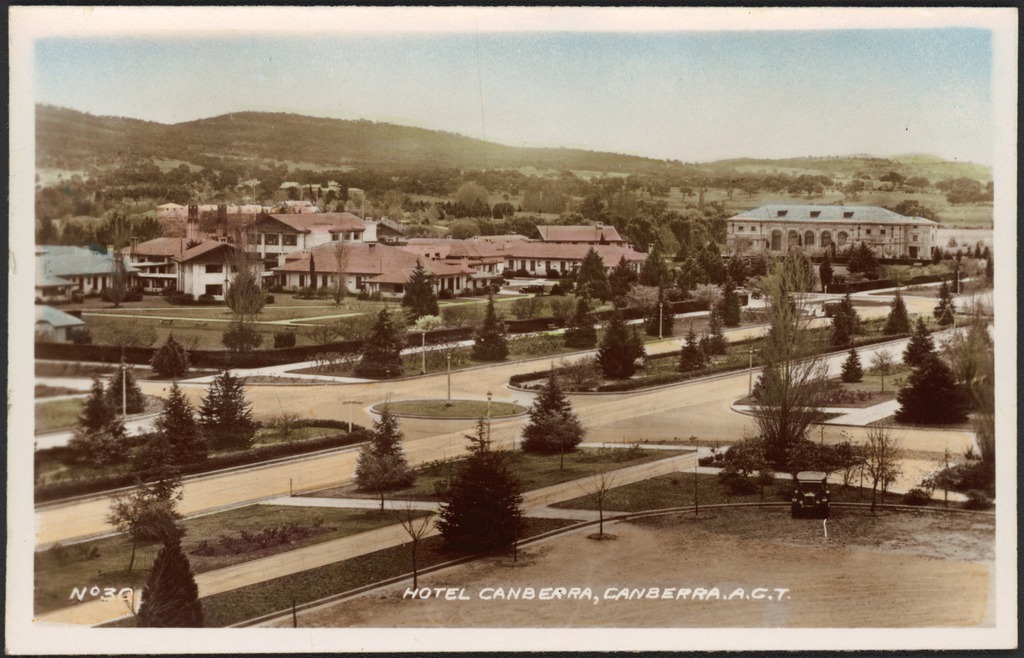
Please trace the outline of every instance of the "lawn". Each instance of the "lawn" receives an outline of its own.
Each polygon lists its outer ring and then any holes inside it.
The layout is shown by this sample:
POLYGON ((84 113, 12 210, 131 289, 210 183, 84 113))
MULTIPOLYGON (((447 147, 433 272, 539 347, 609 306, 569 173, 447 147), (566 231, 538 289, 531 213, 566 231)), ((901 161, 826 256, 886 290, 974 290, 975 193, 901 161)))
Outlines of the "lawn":
POLYGON ((414 400, 398 401, 375 406, 373 410, 379 414, 385 406, 398 416, 409 415, 446 419, 483 418, 481 417, 500 418, 507 417, 525 412, 526 408, 515 404, 503 402, 492 402, 473 400, 452 400, 450 404, 444 400, 414 400))
MULTIPOLYGON (((356 534, 396 523, 403 512, 281 506, 254 505, 190 519, 183 522, 186 532, 182 545, 196 574, 299 548, 356 534), (296 541, 240 554, 213 556, 197 555, 193 553, 203 539, 214 545, 220 536, 244 532, 255 533, 265 529, 294 523, 303 526, 311 526, 318 519, 322 519, 325 532, 296 541)), ((95 584, 118 587, 141 586, 159 547, 157 543, 151 542, 138 547, 132 575, 126 573, 132 548, 126 536, 122 535, 40 551, 35 554, 35 610, 37 614, 69 605, 72 588, 95 584)))
MULTIPOLYGON (((286 610, 293 604, 302 604, 411 572, 411 549, 407 544, 382 550, 355 558, 227 592, 202 599, 205 623, 209 627, 224 627, 270 613, 286 610)), ((421 541, 417 554, 417 564, 420 569, 459 558, 465 555, 446 548, 443 538, 436 536, 421 541)), ((526 518, 524 522, 523 539, 576 523, 568 520, 526 518)))
MULTIPOLYGON (((746 495, 733 495, 726 487, 719 483, 717 475, 687 472, 681 472, 654 478, 612 489, 606 493, 603 507, 604 511, 635 512, 666 508, 690 506, 694 504, 694 485, 696 477, 697 501, 701 505, 754 502, 762 501, 760 492, 746 495)), ((870 487, 863 489, 856 487, 843 488, 840 484, 830 483, 831 502, 870 502, 870 487)), ((768 502, 789 501, 793 489, 788 481, 776 480, 774 484, 765 487, 763 501, 768 502)), ((596 498, 592 494, 551 505, 556 508, 594 510, 598 509, 596 498)), ((884 502, 891 503, 901 503, 902 496, 888 493, 884 502)))
POLYGON ((75 394, 75 395, 86 393, 80 389, 76 389, 60 386, 51 386, 44 384, 36 384, 34 391, 34 398, 39 399, 75 394))
POLYGON ((36 402, 35 407, 35 432, 38 433, 76 427, 78 423, 78 418, 85 404, 85 398, 77 398, 42 402, 36 402))
MULTIPOLYGON (((622 448, 582 449, 566 454, 562 466, 560 455, 541 455, 517 450, 510 453, 513 469, 520 481, 522 491, 529 491, 564 482, 579 479, 599 473, 623 468, 674 456, 678 452, 662 450, 644 450, 640 448, 628 447, 622 448)), ((386 494, 388 498, 427 500, 439 500, 436 487, 445 485, 458 467, 459 459, 449 459, 430 463, 417 470, 417 480, 413 486, 403 490, 386 494)), ((337 498, 358 497, 377 498, 376 494, 358 492, 353 484, 342 487, 312 492, 306 495, 312 497, 332 497, 337 498)))
POLYGON ((270 426, 259 429, 254 442, 254 447, 275 444, 323 438, 337 435, 342 432, 336 428, 313 427, 297 427, 286 430, 280 427, 270 426))

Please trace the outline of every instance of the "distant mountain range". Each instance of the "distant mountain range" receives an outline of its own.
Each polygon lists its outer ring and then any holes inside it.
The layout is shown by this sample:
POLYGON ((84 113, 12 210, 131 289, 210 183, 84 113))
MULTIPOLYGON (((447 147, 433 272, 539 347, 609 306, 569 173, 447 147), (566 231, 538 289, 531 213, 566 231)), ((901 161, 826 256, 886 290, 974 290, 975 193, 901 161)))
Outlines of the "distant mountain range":
POLYGON ((171 125, 126 118, 104 117, 47 105, 36 105, 36 166, 80 171, 91 166, 108 167, 133 158, 179 161, 199 166, 216 166, 227 161, 274 161, 302 167, 322 169, 353 168, 403 169, 424 167, 466 169, 520 168, 682 176, 729 173, 824 173, 848 177, 863 171, 875 175, 894 170, 908 176, 924 176, 934 179, 963 176, 989 181, 990 169, 969 163, 955 163, 924 154, 887 159, 866 156, 793 158, 781 160, 735 159, 697 165, 630 155, 565 148, 533 148, 506 146, 452 133, 366 120, 324 119, 284 113, 241 112, 171 125))

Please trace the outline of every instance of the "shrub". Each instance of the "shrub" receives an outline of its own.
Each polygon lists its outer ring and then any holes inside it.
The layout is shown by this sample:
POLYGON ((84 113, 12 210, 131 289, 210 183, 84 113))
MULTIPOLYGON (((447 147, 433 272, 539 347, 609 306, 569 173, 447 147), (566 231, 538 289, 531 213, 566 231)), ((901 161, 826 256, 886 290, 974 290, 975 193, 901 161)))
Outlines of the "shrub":
POLYGON ((926 506, 930 504, 931 498, 927 491, 919 487, 915 487, 905 493, 902 498, 902 503, 906 505, 922 506, 926 506))
POLYGON ((560 283, 555 283, 550 290, 550 294, 553 296, 563 296, 566 294, 565 290, 560 283))
POLYGON ((758 491, 757 483, 751 478, 746 477, 739 473, 734 471, 724 470, 718 474, 718 480, 722 485, 726 487, 730 495, 749 495, 758 491))
POLYGON ((293 331, 285 331, 283 332, 276 332, 274 335, 274 348, 285 348, 294 347, 296 343, 296 333, 293 331))
POLYGON ((978 490, 971 490, 966 493, 968 499, 964 504, 965 509, 974 510, 986 510, 991 509, 992 505, 991 502, 983 492, 978 490))
POLYGON ((81 345, 84 344, 92 344, 92 337, 90 328, 88 327, 76 326, 78 327, 72 327, 69 332, 69 336, 72 343, 81 345))
POLYGON ((447 289, 441 289, 438 294, 438 300, 450 300, 455 298, 455 294, 454 291, 447 289))
POLYGON ((274 304, 275 302, 275 296, 272 294, 267 294, 265 297, 265 304, 274 304))

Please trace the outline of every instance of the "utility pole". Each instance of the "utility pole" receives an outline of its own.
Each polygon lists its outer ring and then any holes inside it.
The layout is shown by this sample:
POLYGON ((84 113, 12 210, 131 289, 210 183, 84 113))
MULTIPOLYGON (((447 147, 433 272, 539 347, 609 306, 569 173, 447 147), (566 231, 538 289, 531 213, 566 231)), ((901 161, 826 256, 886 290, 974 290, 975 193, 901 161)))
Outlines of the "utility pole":
POLYGON ((125 419, 127 415, 126 406, 127 389, 126 388, 126 368, 123 360, 121 364, 122 384, 122 414, 125 419))
POLYGON ((425 359, 425 336, 426 332, 424 330, 421 334, 422 341, 421 342, 421 374, 426 374, 425 359))
POLYGON ((748 349, 748 359, 749 357, 748 366, 748 396, 752 394, 752 362, 753 346, 749 344, 748 349))
POLYGON ((450 351, 446 354, 447 368, 447 399, 446 406, 452 406, 451 397, 451 353, 450 351))
POLYGON ((659 340, 663 338, 663 318, 664 302, 659 303, 659 340))

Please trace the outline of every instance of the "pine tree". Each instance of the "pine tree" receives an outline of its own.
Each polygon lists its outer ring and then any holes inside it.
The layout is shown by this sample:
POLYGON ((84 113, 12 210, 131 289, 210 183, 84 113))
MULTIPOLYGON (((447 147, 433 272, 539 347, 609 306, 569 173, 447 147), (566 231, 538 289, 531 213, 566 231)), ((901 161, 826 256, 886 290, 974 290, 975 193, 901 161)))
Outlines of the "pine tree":
POLYGON ((877 274, 878 266, 877 260, 873 252, 864 242, 860 242, 858 246, 851 249, 849 258, 847 268, 850 273, 859 273, 864 274, 868 279, 873 278, 877 274))
POLYGON ((471 456, 461 463, 443 495, 437 526, 447 545, 456 550, 470 552, 491 550, 511 545, 521 535, 522 513, 522 495, 519 481, 512 471, 506 452, 490 450, 484 442, 477 442, 470 450, 471 456))
POLYGON ((155 352, 151 362, 151 367, 160 377, 171 378, 178 378, 184 376, 189 368, 188 350, 174 338, 173 334, 169 334, 164 344, 155 352))
POLYGON ((400 429, 398 420, 386 404, 381 414, 380 419, 374 422, 372 439, 361 450, 355 470, 355 480, 360 490, 377 492, 381 497, 381 509, 383 509, 385 492, 412 486, 416 476, 406 459, 403 447, 404 436, 400 429))
POLYGON ((648 336, 653 336, 669 337, 673 335, 674 323, 674 316, 666 300, 663 286, 659 286, 658 293, 657 303, 648 310, 648 314, 645 320, 645 330, 648 336))
POLYGON ((405 292, 401 303, 406 309, 410 322, 414 322, 423 316, 431 315, 435 316, 439 314, 437 299, 427 270, 417 258, 417 264, 410 277, 409 281, 405 287, 405 292))
POLYGON ((180 538, 168 539, 158 553, 148 576, 142 592, 142 601, 137 618, 138 627, 197 628, 204 625, 202 606, 198 594, 198 590, 190 564, 181 546, 180 538))
POLYGON ((738 327, 741 322, 741 311, 735 285, 731 279, 727 279, 723 287, 722 296, 718 303, 720 316, 725 327, 738 327))
POLYGON ((986 245, 984 255, 986 260, 985 273, 985 278, 988 284, 992 284, 994 280, 994 264, 993 259, 988 247, 986 245))
POLYGON ((78 419, 81 429, 87 432, 93 432, 101 430, 114 420, 116 412, 109 402, 102 382, 99 377, 94 377, 89 396, 78 419))
POLYGON ((616 310, 613 314, 610 322, 601 341, 601 345, 598 353, 598 361, 605 376, 614 379, 622 379, 629 378, 638 368, 637 361, 643 358, 645 354, 643 343, 635 331, 628 328, 621 313, 616 310))
POLYGON ((933 341, 922 318, 918 317, 915 330, 910 339, 903 355, 903 360, 906 365, 913 367, 920 365, 928 354, 933 354, 935 350, 933 341))
POLYGON ((652 247, 640 270, 639 281, 640 285, 655 287, 663 286, 668 279, 669 273, 668 268, 663 257, 659 246, 656 242, 652 247))
POLYGON ((704 274, 704 279, 708 282, 717 285, 723 283, 725 276, 725 266, 718 245, 713 241, 707 243, 704 248, 698 252, 697 257, 698 264, 704 274))
POLYGON ((946 327, 954 323, 952 295, 947 281, 943 281, 938 294, 938 302, 934 309, 934 315, 940 326, 946 327))
POLYGON ((179 466, 203 461, 207 458, 208 448, 195 419, 192 407, 178 385, 174 382, 163 410, 156 421, 156 432, 143 449, 142 464, 145 469, 169 465, 179 466))
POLYGON ((76 460, 99 467, 121 464, 129 459, 131 446, 122 416, 114 415, 104 426, 94 430, 87 430, 84 426, 77 429, 69 441, 68 448, 76 460))
POLYGON ((901 406, 896 415, 897 422, 928 424, 948 424, 961 422, 966 419, 969 406, 969 401, 963 391, 957 384, 953 373, 943 360, 933 354, 929 354, 911 374, 897 396, 901 406))
POLYGON ((128 414, 137 414, 143 412, 146 404, 145 399, 135 377, 133 368, 128 367, 122 362, 120 370, 113 373, 110 378, 109 384, 106 389, 108 404, 119 413, 124 406, 128 414), (127 390, 127 395, 122 397, 122 389, 127 390))
POLYGON ((891 309, 883 330, 883 335, 897 335, 910 333, 911 328, 908 314, 906 306, 898 289, 891 304, 891 309))
POLYGON ((209 447, 215 450, 247 450, 251 445, 258 427, 251 417, 251 406, 245 399, 243 379, 234 376, 228 371, 224 371, 213 380, 201 405, 199 413, 199 421, 209 447))
POLYGON ((685 373, 702 369, 706 366, 707 358, 700 344, 691 324, 690 328, 680 352, 680 359, 679 368, 680 372, 685 373))
POLYGON ((721 317, 717 308, 713 308, 709 315, 708 336, 707 343, 708 356, 725 354, 728 346, 728 342, 723 333, 721 317))
POLYGON ((360 361, 354 369, 356 376, 377 379, 383 379, 400 376, 403 371, 401 352, 405 345, 401 330, 393 321, 386 306, 378 314, 377 320, 369 336, 363 344, 360 361))
POLYGON ((819 277, 822 287, 822 291, 827 293, 828 289, 832 282, 834 277, 834 273, 831 262, 831 258, 826 250, 823 260, 819 267, 819 277))
POLYGON ((606 301, 611 298, 611 290, 602 256, 591 246, 583 258, 576 280, 577 289, 581 291, 586 290, 589 295, 598 299, 606 301))
POLYGON ((585 435, 585 431, 570 403, 558 384, 557 378, 552 371, 529 411, 530 420, 524 428, 522 448, 525 452, 550 453, 562 453, 574 451, 585 435))
POLYGON ((850 295, 846 293, 834 313, 832 319, 832 330, 830 336, 830 342, 831 346, 844 347, 850 345, 854 337, 860 330, 860 319, 853 305, 850 295))
POLYGON ((637 276, 623 255, 618 264, 613 268, 609 278, 610 291, 613 298, 617 298, 624 297, 628 292, 637 279, 637 276))
POLYGON ((848 383, 861 382, 863 375, 863 371, 857 351, 851 347, 848 358, 844 362, 842 366, 841 381, 848 383))
POLYGON ((566 347, 585 349, 593 348, 597 342, 597 330, 595 326, 596 319, 591 311, 589 298, 584 294, 577 298, 574 311, 565 330, 564 339, 566 347))
POLYGON ((508 352, 507 339, 505 333, 504 324, 497 316, 493 296, 489 296, 484 320, 475 336, 474 344, 472 348, 472 355, 474 359, 485 361, 503 361, 507 356, 508 352))

